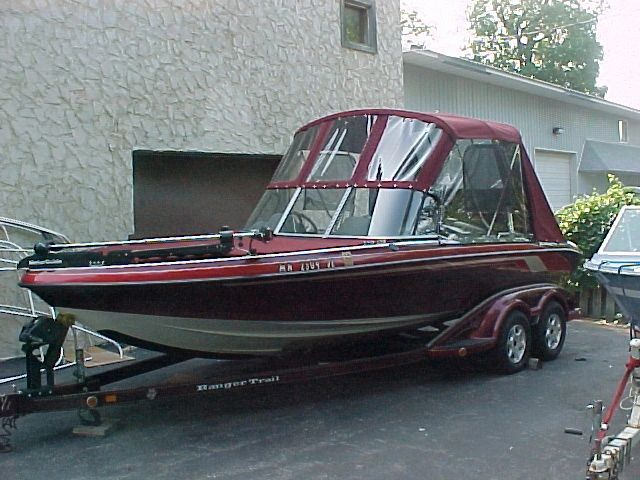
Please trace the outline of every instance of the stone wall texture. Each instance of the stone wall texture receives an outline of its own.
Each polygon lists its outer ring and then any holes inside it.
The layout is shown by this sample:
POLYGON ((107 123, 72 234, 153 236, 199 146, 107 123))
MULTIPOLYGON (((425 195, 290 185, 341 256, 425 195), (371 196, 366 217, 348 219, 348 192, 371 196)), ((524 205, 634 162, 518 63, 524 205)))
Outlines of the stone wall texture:
POLYGON ((319 116, 340 110, 368 106, 402 106, 402 67, 399 22, 399 0, 377 0, 378 53, 374 55, 340 47, 340 0, 14 0, 0 4, 0 214, 39 224, 66 234, 74 241, 125 238, 132 230, 132 176, 131 153, 133 149, 188 150, 220 152, 283 153, 296 127, 319 116))

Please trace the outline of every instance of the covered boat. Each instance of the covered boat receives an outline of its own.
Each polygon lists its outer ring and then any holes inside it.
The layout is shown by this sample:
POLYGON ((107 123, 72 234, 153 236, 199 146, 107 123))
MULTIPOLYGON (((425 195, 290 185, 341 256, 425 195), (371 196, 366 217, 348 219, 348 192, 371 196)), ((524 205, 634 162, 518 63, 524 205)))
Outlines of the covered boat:
POLYGON ((95 244, 36 245, 35 254, 19 263, 25 271, 20 282, 62 313, 114 338, 145 347, 214 356, 271 355, 340 342, 441 326, 458 318, 488 298, 517 287, 558 281, 576 266, 578 250, 563 239, 516 130, 512 126, 449 115, 378 109, 346 111, 325 117, 300 128, 243 232, 222 231, 218 234, 95 244))
POLYGON ((591 271, 595 276, 598 282, 611 294, 622 311, 632 324, 632 332, 640 333, 640 206, 625 206, 620 211, 597 253, 585 263, 585 268, 591 271))

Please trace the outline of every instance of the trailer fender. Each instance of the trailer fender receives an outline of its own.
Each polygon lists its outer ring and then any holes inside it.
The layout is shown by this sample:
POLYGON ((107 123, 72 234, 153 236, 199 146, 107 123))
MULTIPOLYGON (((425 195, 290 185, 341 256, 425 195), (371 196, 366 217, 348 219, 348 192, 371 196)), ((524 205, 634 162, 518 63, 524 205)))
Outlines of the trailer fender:
POLYGON ((540 313, 542 312, 549 302, 554 301, 560 304, 563 308, 568 318, 569 312, 573 307, 570 296, 564 289, 556 288, 549 291, 542 295, 535 312, 536 316, 536 323, 540 313))
POLYGON ((513 310, 517 309, 521 311, 529 318, 531 314, 529 305, 518 297, 506 296, 498 299, 492 304, 483 316, 481 321, 478 327, 472 335, 476 338, 489 338, 496 339, 503 324, 505 319, 513 310))

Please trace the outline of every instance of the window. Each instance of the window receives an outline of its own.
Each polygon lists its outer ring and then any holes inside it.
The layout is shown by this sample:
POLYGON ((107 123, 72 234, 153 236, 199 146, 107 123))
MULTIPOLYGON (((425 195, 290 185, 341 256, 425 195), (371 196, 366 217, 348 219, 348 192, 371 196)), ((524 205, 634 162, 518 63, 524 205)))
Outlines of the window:
POLYGON ((246 229, 250 230, 268 227, 279 233, 287 235, 318 235, 388 237, 386 238, 413 236, 437 236, 437 209, 430 194, 409 189, 367 188, 327 188, 269 189, 264 195, 247 224, 246 229))
POLYGON ((296 179, 309 155, 310 150, 318 132, 318 127, 316 126, 307 130, 297 133, 294 138, 292 143, 283 158, 273 176, 272 181, 291 181, 296 179))
POLYGON ((615 223, 611 232, 606 239, 605 245, 600 249, 604 252, 636 252, 640 251, 640 211, 635 208, 631 208, 625 207, 624 212, 615 223))
POLYGON ((319 190, 311 189, 303 189, 300 193, 282 226, 280 233, 307 234, 324 234, 328 227, 335 213, 346 190, 344 189, 323 189, 319 190))
POLYGON ((341 0, 341 21, 342 45, 345 47, 365 51, 371 53, 377 53, 376 25, 374 0, 341 0))
POLYGON ((341 118, 334 121, 328 133, 327 138, 319 153, 318 157, 311 172, 308 180, 316 182, 334 180, 347 180, 351 178, 358 161, 376 118, 376 116, 364 115, 341 118))
POLYGON ((628 142, 628 122, 625 120, 619 120, 618 123, 619 137, 619 141, 624 143, 628 142))
POLYGON ((443 210, 440 222, 440 233, 463 243, 531 241, 527 205, 522 180, 519 146, 515 144, 484 141, 461 140, 457 142, 430 191, 439 201, 443 210))
MULTIPOLYGON (((338 217, 330 235, 387 237, 399 237, 416 235, 415 231, 419 212, 424 203, 425 193, 407 189, 393 189, 353 188, 350 193, 338 217)), ((434 232, 421 232, 422 236, 434 232)))
POLYGON ((282 190, 268 189, 263 195, 247 222, 245 229, 249 230, 266 228, 275 229, 288 206, 296 190, 294 189, 284 189, 282 190))
POLYGON ((389 120, 383 135, 370 163, 368 171, 368 181, 383 180, 411 181, 416 179, 423 166, 434 150, 441 137, 442 131, 433 124, 414 119, 391 116, 389 120))

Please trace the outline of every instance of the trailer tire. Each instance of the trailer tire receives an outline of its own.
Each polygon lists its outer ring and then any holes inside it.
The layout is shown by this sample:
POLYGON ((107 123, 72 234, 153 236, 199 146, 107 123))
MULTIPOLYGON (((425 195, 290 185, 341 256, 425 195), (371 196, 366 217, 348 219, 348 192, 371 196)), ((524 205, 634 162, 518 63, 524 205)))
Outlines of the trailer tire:
POLYGON ((545 361, 551 361, 558 357, 563 347, 566 335, 566 313, 562 305, 555 301, 550 301, 544 308, 533 330, 533 354, 538 358, 545 361))
POLYGON ((532 340, 530 323, 528 317, 522 312, 517 309, 509 313, 501 326, 497 339, 497 343, 491 355, 494 365, 496 371, 503 374, 511 374, 516 373, 522 370, 527 366, 530 354, 532 340))

